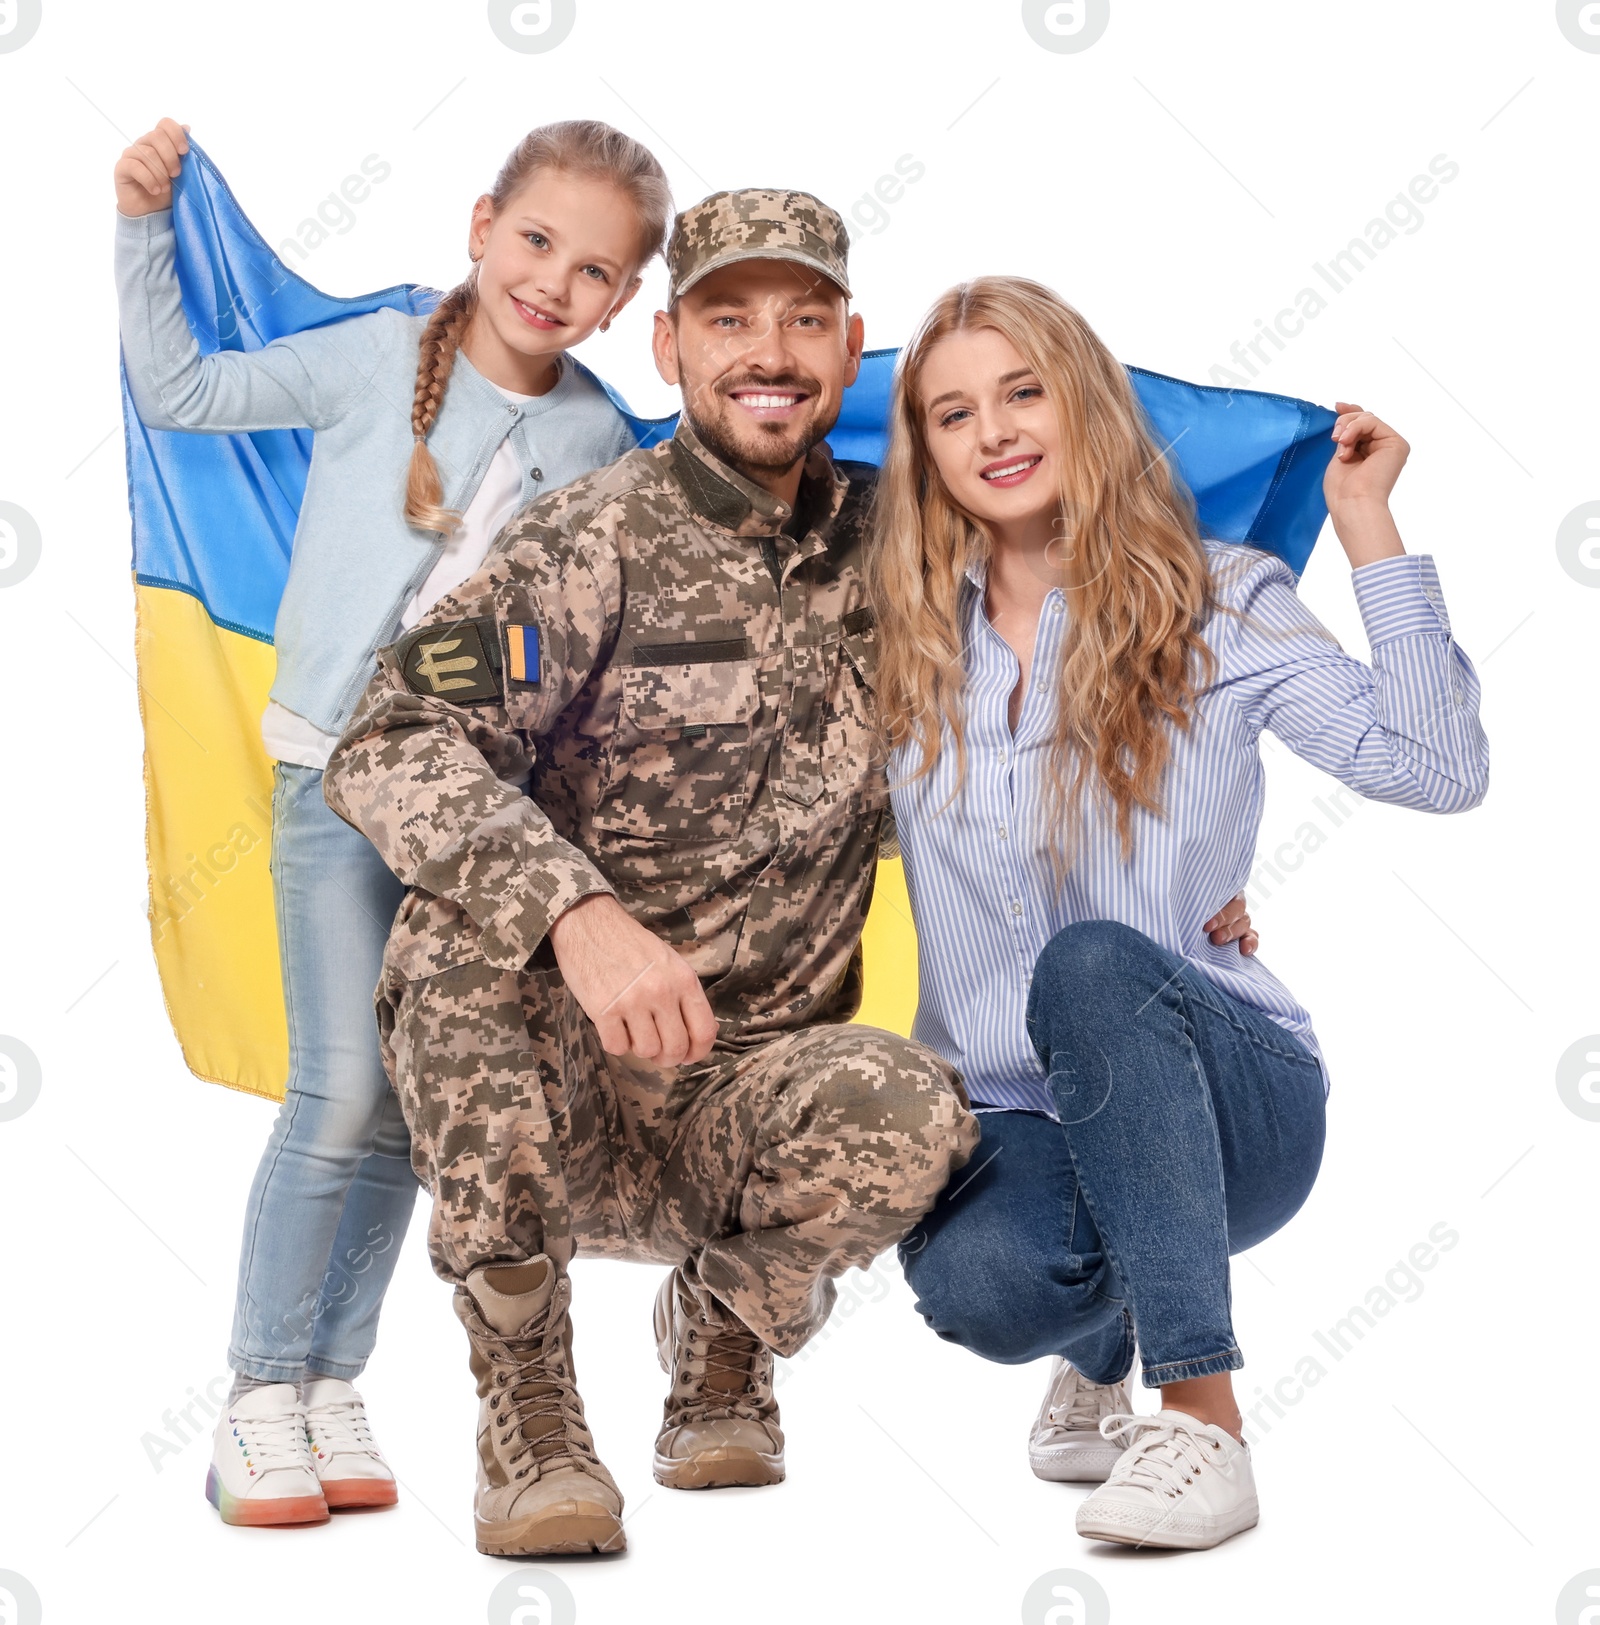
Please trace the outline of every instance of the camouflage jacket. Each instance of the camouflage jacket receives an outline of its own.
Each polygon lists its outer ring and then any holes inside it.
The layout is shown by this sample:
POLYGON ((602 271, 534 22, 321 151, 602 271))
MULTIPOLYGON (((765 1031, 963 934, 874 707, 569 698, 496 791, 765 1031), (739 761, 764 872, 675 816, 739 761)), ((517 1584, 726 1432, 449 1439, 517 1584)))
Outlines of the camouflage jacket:
POLYGON ((700 977, 727 1041, 854 1013, 860 1001, 860 931, 867 910, 887 796, 883 758, 873 731, 874 628, 859 568, 867 490, 815 449, 800 484, 800 540, 785 531, 791 509, 711 455, 684 423, 670 442, 633 453, 530 505, 499 535, 480 570, 387 649, 329 763, 324 780, 328 804, 370 839, 410 888, 389 941, 389 966, 412 978, 479 955, 499 966, 554 965, 545 936, 554 917, 588 894, 611 891, 634 918, 676 947, 700 977))

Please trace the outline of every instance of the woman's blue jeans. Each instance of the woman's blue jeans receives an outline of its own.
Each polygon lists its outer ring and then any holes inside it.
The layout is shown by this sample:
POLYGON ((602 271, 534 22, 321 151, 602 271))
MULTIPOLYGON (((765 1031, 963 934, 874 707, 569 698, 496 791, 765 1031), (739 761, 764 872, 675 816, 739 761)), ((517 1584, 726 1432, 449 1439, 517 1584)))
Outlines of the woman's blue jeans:
POLYGON ((1243 1363, 1231 1322, 1229 1255, 1252 1247, 1282 1227, 1304 1203, 1318 1172, 1324 1143, 1324 1085, 1316 1059, 1289 1032, 1212 985, 1186 961, 1120 922, 1095 921, 1068 926, 1049 941, 1034 970, 1027 1013, 1029 1035, 1048 1073, 1061 1122, 1024 1111, 981 1112, 981 1144, 924 1221, 902 1242, 899 1253, 920 1312, 939 1335, 1003 1364, 1060 1354, 1093 1382, 1108 1383, 1128 1375, 1137 1343, 1147 1387, 1238 1369, 1243 1363))
POLYGON ((229 1361, 235 1370, 264 1381, 297 1381, 308 1371, 352 1380, 362 1371, 375 1342, 378 1317, 419 1188, 411 1167, 407 1127, 382 1066, 373 1003, 385 941, 404 890, 368 841, 326 806, 318 769, 279 763, 275 769, 271 863, 291 1056, 287 1092, 256 1174, 247 1206, 229 1361))

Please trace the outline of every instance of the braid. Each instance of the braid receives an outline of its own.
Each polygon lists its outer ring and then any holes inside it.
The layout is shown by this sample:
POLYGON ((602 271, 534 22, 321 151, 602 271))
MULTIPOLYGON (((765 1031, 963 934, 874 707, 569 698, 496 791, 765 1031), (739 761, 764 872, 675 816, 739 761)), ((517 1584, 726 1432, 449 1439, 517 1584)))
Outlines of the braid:
MULTIPOLYGON (((621 132, 598 121, 576 120, 547 125, 531 131, 506 159, 488 196, 497 215, 532 176, 545 168, 609 182, 627 195, 638 217, 640 265, 661 251, 672 209, 666 174, 646 148, 621 132)), ((475 272, 440 300, 422 332, 412 410, 413 449, 407 475, 403 515, 412 527, 447 535, 460 524, 461 516, 441 506, 443 492, 437 465, 426 443, 440 409, 458 351, 478 304, 475 272)))
POLYGON ((442 298, 425 326, 421 339, 411 418, 414 446, 408 469, 404 510, 408 523, 420 529, 449 533, 460 523, 460 515, 442 507, 442 481, 426 441, 436 419, 452 371, 455 357, 476 304, 475 278, 470 277, 442 298))

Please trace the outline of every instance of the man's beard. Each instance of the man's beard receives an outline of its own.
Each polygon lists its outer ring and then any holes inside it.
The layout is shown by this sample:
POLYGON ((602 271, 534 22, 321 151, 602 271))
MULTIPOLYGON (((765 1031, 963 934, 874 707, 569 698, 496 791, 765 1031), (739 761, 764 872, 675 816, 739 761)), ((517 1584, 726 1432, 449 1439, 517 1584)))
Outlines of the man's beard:
POLYGON ((837 422, 838 410, 824 418, 813 413, 805 427, 796 431, 776 426, 766 427, 751 423, 749 440, 738 440, 731 431, 731 414, 743 410, 729 399, 733 389, 755 389, 778 393, 787 390, 804 391, 811 403, 821 396, 820 386, 813 380, 791 376, 778 379, 746 379, 716 386, 709 394, 722 408, 718 419, 708 422, 685 395, 682 412, 704 447, 720 460, 739 471, 753 473, 782 473, 807 458, 812 448, 823 441, 837 422))

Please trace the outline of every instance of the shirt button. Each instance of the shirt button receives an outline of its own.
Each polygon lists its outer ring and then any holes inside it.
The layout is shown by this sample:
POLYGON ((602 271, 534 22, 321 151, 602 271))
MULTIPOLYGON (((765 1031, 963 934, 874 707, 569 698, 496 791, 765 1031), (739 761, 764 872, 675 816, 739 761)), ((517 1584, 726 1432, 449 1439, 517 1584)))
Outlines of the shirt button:
POLYGON ((1004 841, 1007 837, 1007 830, 1005 826, 1002 825, 998 827, 998 838, 1004 841))
POLYGON ((1023 912, 1023 905, 1019 902, 1013 902, 1011 906, 1012 912, 1014 916, 1021 916, 1023 912))
POLYGON ((531 477, 536 481, 543 481, 545 475, 541 467, 535 467, 530 470, 531 477))
POLYGON ((1432 585, 1424 586, 1424 596, 1430 600, 1437 601, 1440 595, 1438 589, 1432 585))

